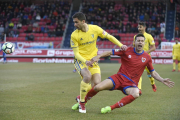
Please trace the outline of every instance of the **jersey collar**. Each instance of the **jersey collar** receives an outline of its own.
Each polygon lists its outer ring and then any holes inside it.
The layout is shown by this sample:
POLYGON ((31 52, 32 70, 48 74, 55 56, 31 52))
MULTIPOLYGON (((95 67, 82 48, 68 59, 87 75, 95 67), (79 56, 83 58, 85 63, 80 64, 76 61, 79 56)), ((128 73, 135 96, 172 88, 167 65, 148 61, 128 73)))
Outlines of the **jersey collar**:
POLYGON ((140 55, 144 53, 144 49, 142 52, 143 53, 138 53, 135 51, 135 47, 134 50, 134 52, 138 55, 140 55))

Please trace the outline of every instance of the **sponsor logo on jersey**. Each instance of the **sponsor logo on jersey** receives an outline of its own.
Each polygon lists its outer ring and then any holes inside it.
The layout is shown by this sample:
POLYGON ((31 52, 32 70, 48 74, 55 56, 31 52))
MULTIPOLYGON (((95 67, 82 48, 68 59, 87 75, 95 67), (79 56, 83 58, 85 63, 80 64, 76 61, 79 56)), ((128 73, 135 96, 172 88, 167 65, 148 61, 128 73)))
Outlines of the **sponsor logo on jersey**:
POLYGON ((79 40, 84 40, 82 38, 79 40))
POLYGON ((147 59, 142 57, 142 62, 145 62, 146 60, 147 59))

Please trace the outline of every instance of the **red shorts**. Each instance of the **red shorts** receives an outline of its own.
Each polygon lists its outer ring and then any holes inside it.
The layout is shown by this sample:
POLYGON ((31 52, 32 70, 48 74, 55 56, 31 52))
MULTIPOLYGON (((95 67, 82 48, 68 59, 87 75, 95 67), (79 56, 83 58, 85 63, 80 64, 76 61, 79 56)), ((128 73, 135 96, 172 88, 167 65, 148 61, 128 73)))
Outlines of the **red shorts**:
POLYGON ((138 89, 137 85, 130 80, 129 80, 122 75, 118 74, 115 74, 111 76, 110 75, 109 80, 110 78, 113 83, 114 87, 111 89, 109 90, 120 90, 126 95, 128 94, 124 91, 128 88, 131 87, 137 87, 138 89))

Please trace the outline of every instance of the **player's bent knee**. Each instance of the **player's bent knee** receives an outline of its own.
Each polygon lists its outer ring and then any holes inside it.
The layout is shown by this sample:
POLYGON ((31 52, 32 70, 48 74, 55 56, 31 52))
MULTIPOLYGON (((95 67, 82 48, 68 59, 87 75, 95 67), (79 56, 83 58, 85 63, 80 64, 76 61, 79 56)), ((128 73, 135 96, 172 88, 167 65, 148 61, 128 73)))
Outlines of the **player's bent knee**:
POLYGON ((91 80, 91 75, 84 75, 83 77, 83 81, 87 83, 89 83, 91 80))
POLYGON ((132 95, 134 98, 138 98, 139 96, 139 92, 137 93, 133 93, 132 95))
POLYGON ((139 89, 134 89, 132 93, 131 93, 134 98, 138 98, 139 96, 139 89))
POLYGON ((95 92, 96 91, 97 92, 101 90, 101 86, 97 85, 94 87, 95 92))

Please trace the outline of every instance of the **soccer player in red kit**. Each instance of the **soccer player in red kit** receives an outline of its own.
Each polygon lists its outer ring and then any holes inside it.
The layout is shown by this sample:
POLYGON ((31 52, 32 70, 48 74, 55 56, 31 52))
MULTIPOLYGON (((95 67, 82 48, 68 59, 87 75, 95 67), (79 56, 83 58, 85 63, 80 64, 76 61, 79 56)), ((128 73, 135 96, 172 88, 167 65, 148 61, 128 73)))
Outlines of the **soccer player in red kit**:
POLYGON ((100 91, 105 90, 120 90, 127 96, 123 98, 119 101, 113 105, 109 106, 106 107, 101 109, 101 113, 104 113, 111 112, 113 109, 122 107, 130 103, 139 97, 139 90, 137 86, 138 86, 139 79, 143 73, 144 70, 146 66, 148 66, 147 67, 151 73, 152 77, 161 82, 169 87, 173 87, 175 83, 169 80, 171 79, 167 78, 162 78, 154 69, 152 65, 152 60, 149 54, 145 52, 143 50, 145 38, 143 34, 140 33, 136 35, 135 40, 135 47, 129 47, 126 51, 116 50, 105 52, 91 59, 92 62, 96 62, 100 59, 99 58, 111 55, 116 55, 121 56, 121 61, 122 63, 120 68, 118 72, 107 79, 101 82, 92 88, 88 93, 85 98, 85 102, 86 102, 100 91))

